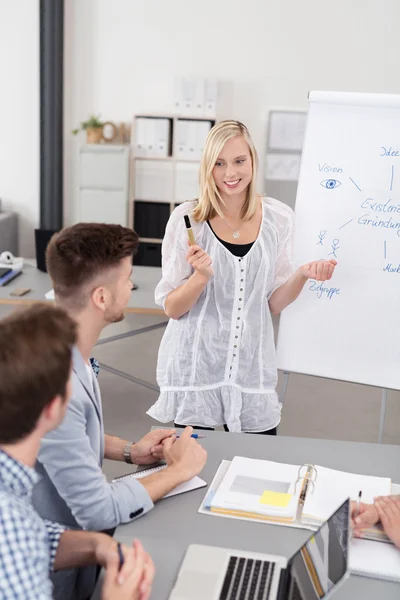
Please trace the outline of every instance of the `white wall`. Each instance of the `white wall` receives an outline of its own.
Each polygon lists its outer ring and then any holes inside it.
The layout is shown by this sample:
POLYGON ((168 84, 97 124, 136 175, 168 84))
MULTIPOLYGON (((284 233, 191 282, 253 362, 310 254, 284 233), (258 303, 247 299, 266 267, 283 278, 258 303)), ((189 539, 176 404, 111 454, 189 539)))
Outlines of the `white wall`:
POLYGON ((39 144, 39 0, 0 0, 0 196, 6 208, 14 209, 19 215, 19 227, 20 253, 28 258, 34 256, 34 228, 38 226, 39 212, 40 153, 39 144))
MULTIPOLYGON (((130 121, 134 113, 146 111, 170 111, 172 106, 174 77, 187 75, 217 77, 222 83, 219 118, 234 117, 248 124, 260 153, 264 150, 268 109, 280 107, 306 108, 309 89, 400 93, 400 38, 398 31, 400 4, 398 0, 337 0, 333 3, 325 0, 71 0, 65 0, 65 214, 67 223, 73 219, 74 166, 76 146, 84 140, 83 134, 76 140, 69 131, 92 112, 99 112, 106 119, 130 121)), ((33 228, 38 225, 39 203, 39 31, 38 0, 0 0, 0 194, 21 214, 21 253, 32 254, 33 228)))
MULTIPOLYGON (((74 39, 71 74, 71 93, 68 129, 94 111, 108 119, 129 121, 135 112, 171 110, 174 77, 186 75, 217 77, 223 83, 219 118, 238 118, 248 124, 260 153, 265 149, 267 109, 280 107, 307 108, 307 92, 311 89, 400 93, 400 37, 397 32, 400 19, 400 4, 398 0, 337 0, 330 2, 318 0, 165 0, 70 0, 69 30, 74 39)), ((66 193, 71 196, 73 179, 72 152, 69 147, 66 160, 66 193)))

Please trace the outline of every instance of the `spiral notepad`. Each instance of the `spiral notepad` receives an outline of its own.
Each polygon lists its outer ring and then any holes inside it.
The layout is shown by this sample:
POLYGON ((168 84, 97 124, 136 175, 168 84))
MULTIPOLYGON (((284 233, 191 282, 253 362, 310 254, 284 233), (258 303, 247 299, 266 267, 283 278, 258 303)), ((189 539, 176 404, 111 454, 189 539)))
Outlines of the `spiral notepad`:
POLYGON ((158 472, 166 468, 168 464, 162 464, 155 467, 150 468, 137 471, 133 473, 123 475, 116 478, 112 480, 113 483, 119 481, 123 479, 130 478, 138 479, 149 476, 150 475, 156 472, 158 472))
MULTIPOLYGON (((197 489, 204 487, 208 484, 200 478, 196 476, 188 481, 181 484, 176 487, 163 497, 165 498, 184 493, 197 489)), ((127 479, 133 478, 134 479, 140 479, 148 476, 158 472, 166 468, 168 464, 162 464, 157 466, 142 470, 132 473, 120 476, 112 480, 112 483, 118 483, 127 479)))

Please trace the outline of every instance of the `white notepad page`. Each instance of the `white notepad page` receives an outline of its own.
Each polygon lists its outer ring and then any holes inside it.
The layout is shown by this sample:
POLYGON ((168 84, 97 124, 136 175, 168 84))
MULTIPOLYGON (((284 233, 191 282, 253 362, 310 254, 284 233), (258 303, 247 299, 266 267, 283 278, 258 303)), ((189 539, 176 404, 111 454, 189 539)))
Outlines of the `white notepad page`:
POLYGON ((309 485, 303 511, 303 519, 309 519, 321 521, 327 520, 334 511, 349 497, 353 500, 358 500, 359 491, 362 491, 362 502, 369 503, 373 503, 375 496, 391 495, 391 478, 386 478, 362 475, 349 473, 322 467, 316 465, 317 476, 315 482, 315 487, 309 485))
MULTIPOLYGON (((196 476, 191 479, 177 486, 167 494, 163 497, 165 498, 180 494, 197 489, 207 486, 207 482, 196 476)), ((164 464, 153 468, 144 470, 129 474, 119 478, 114 479, 112 482, 117 484, 119 481, 123 481, 127 478, 141 479, 159 471, 167 467, 168 465, 164 464)))
POLYGON ((299 466, 241 457, 234 457, 228 469, 211 502, 211 508, 235 511, 250 512, 268 516, 295 518, 301 489, 302 481, 295 485, 298 478, 299 466), (291 496, 287 505, 283 507, 272 505, 262 501, 263 496, 268 495, 269 491, 275 494, 287 494, 291 496))
POLYGON ((353 539, 350 548, 350 569, 355 574, 372 578, 389 580, 390 581, 400 582, 400 550, 393 545, 375 541, 371 541, 359 539, 353 539))

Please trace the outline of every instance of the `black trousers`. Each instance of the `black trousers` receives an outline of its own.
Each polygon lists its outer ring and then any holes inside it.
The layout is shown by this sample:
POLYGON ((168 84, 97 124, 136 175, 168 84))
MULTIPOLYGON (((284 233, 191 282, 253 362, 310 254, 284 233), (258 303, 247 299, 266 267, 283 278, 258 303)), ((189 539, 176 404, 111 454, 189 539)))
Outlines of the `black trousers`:
MULTIPOLYGON (((266 431, 258 432, 254 432, 255 434, 262 435, 277 435, 277 427, 274 428, 266 431)), ((214 430, 214 428, 197 426, 191 426, 196 430, 214 430)), ((187 425, 182 425, 175 423, 174 422, 174 427, 179 428, 185 428, 186 426, 187 425)), ((227 425, 223 425, 226 432, 229 432, 227 425)), ((246 432, 249 433, 251 432, 246 432)))

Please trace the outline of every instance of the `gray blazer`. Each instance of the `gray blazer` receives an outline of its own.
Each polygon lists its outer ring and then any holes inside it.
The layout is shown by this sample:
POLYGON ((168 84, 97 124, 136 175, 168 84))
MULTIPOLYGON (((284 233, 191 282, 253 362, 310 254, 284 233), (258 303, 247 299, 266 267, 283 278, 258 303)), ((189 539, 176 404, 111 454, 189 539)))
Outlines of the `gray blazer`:
MULTIPOLYGON (((46 435, 42 442, 36 466, 37 473, 42 477, 34 489, 33 498, 34 506, 41 516, 75 529, 85 529, 99 531, 113 529, 121 523, 126 523, 149 511, 153 506, 152 500, 143 486, 137 480, 130 478, 114 484, 108 483, 102 472, 102 464, 104 456, 104 432, 100 389, 93 373, 91 382, 83 359, 76 347, 73 354, 72 395, 65 418, 58 428, 46 435)), ((59 600, 79 600, 90 596, 95 580, 96 568, 90 568, 61 571, 54 574, 55 598, 59 600)))

